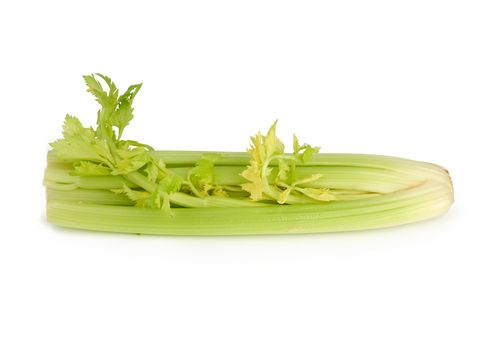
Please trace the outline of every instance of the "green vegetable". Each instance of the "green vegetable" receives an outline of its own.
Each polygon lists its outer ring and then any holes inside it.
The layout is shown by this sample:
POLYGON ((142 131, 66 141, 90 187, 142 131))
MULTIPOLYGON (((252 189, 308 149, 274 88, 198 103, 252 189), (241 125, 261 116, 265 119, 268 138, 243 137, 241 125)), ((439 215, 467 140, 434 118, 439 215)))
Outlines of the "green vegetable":
POLYGON ((250 147, 246 153, 183 151, 156 151, 148 145, 122 138, 123 132, 133 117, 133 101, 142 84, 131 85, 122 95, 110 78, 100 74, 84 76, 88 90, 100 104, 96 129, 84 127, 76 117, 67 114, 63 128, 63 138, 52 142, 44 178, 47 195, 47 217, 50 222, 62 226, 92 230, 155 234, 220 235, 346 231, 387 227, 433 218, 446 212, 453 202, 453 188, 448 172, 437 165, 392 157, 355 154, 319 154, 319 148, 300 143, 294 135, 293 152, 286 153, 283 144, 276 135, 276 121, 265 135, 259 133, 251 139, 250 147))

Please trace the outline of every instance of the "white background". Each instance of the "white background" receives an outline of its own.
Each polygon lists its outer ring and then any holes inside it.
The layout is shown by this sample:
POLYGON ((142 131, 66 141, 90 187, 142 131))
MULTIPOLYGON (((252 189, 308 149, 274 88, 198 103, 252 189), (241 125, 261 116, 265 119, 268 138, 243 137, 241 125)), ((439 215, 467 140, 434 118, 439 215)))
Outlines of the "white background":
POLYGON ((1 197, 0 274, 0 349, 487 349, 486 295, 487 239, 486 206, 487 14, 484 1, 171 1, 95 1, 13 1, 0 3, 1 197), (249 136, 280 118, 279 133, 288 144, 294 131, 303 141, 322 146, 323 151, 387 154, 438 163, 450 169, 456 189, 456 202, 451 211, 440 219, 398 228, 356 233, 264 237, 188 238, 102 234, 60 229, 46 223, 42 175, 49 142, 58 137, 65 112, 78 115, 85 124, 95 124, 97 106, 85 90, 81 75, 94 72, 108 74, 122 87, 141 81, 145 83, 135 103, 136 117, 125 136, 165 149, 244 150, 249 136))

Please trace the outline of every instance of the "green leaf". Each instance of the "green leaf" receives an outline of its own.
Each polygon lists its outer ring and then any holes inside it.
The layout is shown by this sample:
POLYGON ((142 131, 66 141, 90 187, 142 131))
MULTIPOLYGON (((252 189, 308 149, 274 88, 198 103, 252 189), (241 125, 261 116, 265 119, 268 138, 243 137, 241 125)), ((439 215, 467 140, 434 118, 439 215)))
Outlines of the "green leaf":
POLYGON ((167 172, 163 179, 159 181, 160 191, 161 191, 169 194, 177 192, 180 190, 182 182, 182 178, 180 176, 173 173, 167 172))
POLYGON ((240 175, 249 182, 242 185, 242 189, 249 192, 251 199, 257 201, 265 199, 274 199, 277 203, 282 204, 290 202, 301 202, 303 195, 315 200, 330 200, 335 197, 326 189, 301 188, 300 185, 309 184, 321 177, 321 174, 312 175, 308 177, 300 179, 296 179, 296 163, 304 163, 308 161, 313 154, 319 152, 319 148, 305 144, 301 145, 296 135, 293 135, 293 153, 290 155, 284 153, 284 145, 276 136, 277 121, 273 123, 265 137, 260 132, 255 136, 251 138, 251 147, 248 151, 250 158, 250 164, 240 175), (269 177, 273 169, 268 165, 277 159, 278 165, 274 186, 269 184, 269 177), (296 197, 297 194, 301 198, 296 197))
POLYGON ((293 134, 293 148, 294 154, 298 154, 300 150, 300 146, 299 141, 296 135, 297 134, 293 134))
POLYGON ((88 142, 93 141, 95 134, 93 128, 87 128, 83 127, 79 119, 71 115, 67 114, 63 126, 63 136, 66 138, 74 137, 78 136, 84 140, 88 142))
POLYGON ((56 157, 61 160, 68 161, 90 160, 97 161, 101 161, 103 160, 93 146, 95 142, 95 133, 93 129, 89 128, 84 128, 79 120, 75 117, 67 114, 65 120, 63 127, 63 132, 64 138, 56 140, 50 144, 56 157))
MULTIPOLYGON (((250 182, 242 184, 242 189, 250 193, 250 198, 255 201, 266 199, 269 197, 277 200, 278 192, 269 186, 268 178, 273 170, 268 166, 272 159, 280 157, 284 152, 284 144, 276 137, 277 119, 269 129, 265 137, 259 132, 255 136, 251 137, 251 147, 248 151, 250 158, 250 164, 240 175, 250 182)), ((285 177, 288 170, 284 168, 284 164, 280 164, 279 175, 285 177)))
POLYGON ((201 188, 206 184, 212 183, 214 179, 214 166, 213 162, 207 159, 200 159, 196 164, 196 166, 192 168, 189 172, 189 176, 188 178, 196 187, 201 188))
POLYGON ((133 118, 133 110, 132 103, 136 95, 141 88, 142 84, 138 84, 134 85, 131 85, 124 94, 119 97, 118 101, 117 108, 110 117, 109 121, 111 125, 116 126, 119 130, 118 135, 118 139, 120 139, 124 129, 129 123, 133 118))
POLYGON ((276 155, 284 153, 284 145, 277 137, 276 135, 277 119, 270 128, 264 140, 264 145, 266 153, 266 157, 268 158, 272 156, 272 155, 276 155))
POLYGON ((293 135, 293 154, 303 163, 305 163, 309 161, 312 155, 317 153, 320 151, 320 147, 313 147, 306 143, 302 145, 300 145, 298 139, 296 135, 293 135))
POLYGON ((132 102, 143 84, 136 84, 129 86, 125 93, 119 96, 119 91, 113 81, 108 77, 99 73, 87 75, 83 77, 90 93, 93 94, 98 102, 102 107, 98 113, 98 127, 97 131, 100 136, 112 137, 111 127, 118 127, 118 135, 117 139, 120 140, 124 129, 133 118, 133 111, 132 102), (108 91, 105 90, 97 77, 101 78, 108 88, 108 91))
POLYGON ((110 168, 101 163, 96 163, 88 161, 80 161, 77 166, 76 164, 75 166, 75 170, 71 173, 74 175, 83 176, 99 176, 110 175, 111 171, 110 168))
POLYGON ((139 170, 147 164, 152 160, 146 148, 142 147, 131 147, 129 144, 122 141, 118 143, 118 147, 116 150, 117 157, 117 161, 114 167, 115 168, 112 173, 114 175, 127 174, 131 172, 139 170))
POLYGON ((215 183, 214 166, 214 161, 220 156, 212 154, 203 154, 201 158, 196 164, 188 173, 187 179, 191 190, 197 196, 201 197, 213 195, 223 197, 228 196, 228 195, 222 186, 220 186, 215 183))
POLYGON ((94 95, 99 104, 101 105, 105 104, 106 94, 102 86, 98 80, 97 80, 93 74, 91 75, 87 75, 83 76, 83 78, 88 88, 87 91, 94 95))
POLYGON ((149 161, 149 157, 147 153, 144 153, 139 155, 125 158, 121 160, 116 163, 115 168, 112 172, 112 175, 121 175, 136 171, 140 169, 146 165, 149 161))
POLYGON ((97 74, 87 75, 83 76, 83 77, 88 88, 87 91, 94 95, 96 99, 102 108, 110 112, 109 115, 115 108, 117 103, 118 97, 118 89, 110 78, 99 73, 95 73, 97 74), (108 87, 108 92, 104 89, 102 85, 95 76, 95 75, 103 79, 108 87))
POLYGON ((94 147, 97 153, 101 156, 105 163, 111 166, 115 163, 115 161, 109 147, 107 140, 103 139, 96 138, 94 142, 94 147))
POLYGON ((315 154, 319 153, 320 149, 319 147, 311 147, 310 145, 306 144, 302 146, 304 146, 304 152, 302 152, 299 156, 300 161, 303 163, 304 163, 308 162, 313 154, 315 154))
POLYGON ((144 148, 148 150, 149 151, 154 151, 154 148, 149 145, 141 143, 137 141, 131 140, 124 140, 120 142, 122 142, 127 145, 130 146, 139 146, 144 148))
POLYGON ((159 175, 160 170, 159 169, 157 165, 153 162, 149 162, 147 166, 144 170, 144 171, 147 175, 148 180, 151 182, 157 182, 159 175))
POLYGON ((255 160, 251 160, 249 165, 240 175, 244 178, 250 182, 242 184, 242 189, 250 193, 250 198, 255 201, 263 200, 264 196, 264 181, 262 178, 259 163, 255 160))
POLYGON ((142 191, 134 190, 125 185, 122 189, 116 189, 112 190, 112 192, 120 194, 125 194, 128 198, 134 202, 135 202, 135 206, 140 207, 146 208, 149 207, 150 201, 149 199, 151 195, 150 193, 146 191, 142 191))

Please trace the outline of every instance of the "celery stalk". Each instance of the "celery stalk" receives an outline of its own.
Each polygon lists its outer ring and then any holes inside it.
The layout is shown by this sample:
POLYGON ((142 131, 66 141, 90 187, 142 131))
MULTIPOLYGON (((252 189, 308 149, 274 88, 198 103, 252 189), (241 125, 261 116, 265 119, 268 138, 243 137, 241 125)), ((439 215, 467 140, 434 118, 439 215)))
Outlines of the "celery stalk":
POLYGON ((51 143, 52 150, 48 152, 44 181, 46 189, 48 221, 61 226, 91 230, 149 234, 204 235, 265 234, 344 231, 388 227, 432 218, 444 213, 453 203, 453 188, 449 174, 444 168, 433 164, 394 157, 362 154, 321 154, 318 147, 302 144, 294 135, 292 152, 285 152, 284 145, 276 134, 277 120, 265 135, 259 132, 252 138, 247 152, 157 151, 148 145, 122 138, 122 133, 133 117, 133 101, 142 84, 131 85, 122 95, 110 78, 100 74, 83 76, 89 91, 101 106, 98 112, 96 129, 84 127, 76 117, 67 114, 63 128, 63 138, 51 143))
POLYGON ((428 182, 414 188, 377 197, 352 201, 307 205, 276 205, 258 208, 173 208, 174 216, 160 211, 133 207, 97 205, 58 201, 49 201, 47 205, 48 220, 56 225, 88 230, 148 234, 195 235, 262 234, 331 232, 382 228, 429 219, 440 215, 447 211, 452 202, 451 190, 443 184, 428 182))

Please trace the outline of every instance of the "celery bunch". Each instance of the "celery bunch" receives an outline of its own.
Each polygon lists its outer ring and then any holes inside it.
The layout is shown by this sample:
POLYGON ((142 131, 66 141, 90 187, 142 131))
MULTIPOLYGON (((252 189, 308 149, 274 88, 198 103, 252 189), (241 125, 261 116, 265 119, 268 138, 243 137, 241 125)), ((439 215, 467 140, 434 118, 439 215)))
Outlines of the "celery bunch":
POLYGON ((283 144, 276 135, 276 122, 265 135, 259 133, 251 138, 251 144, 246 153, 225 152, 171 151, 156 151, 148 145, 122 138, 123 132, 133 117, 133 101, 142 84, 131 85, 122 95, 110 78, 100 74, 83 76, 89 92, 94 95, 101 107, 98 112, 97 129, 84 127, 76 117, 67 115, 63 127, 63 138, 52 143, 44 178, 44 183, 47 190, 47 217, 50 222, 62 226, 92 230, 155 234, 226 235, 345 231, 393 226, 436 217, 448 210, 453 200, 453 187, 447 171, 436 165, 393 157, 353 154, 322 154, 317 147, 301 144, 294 135, 293 151, 286 153, 283 144))

